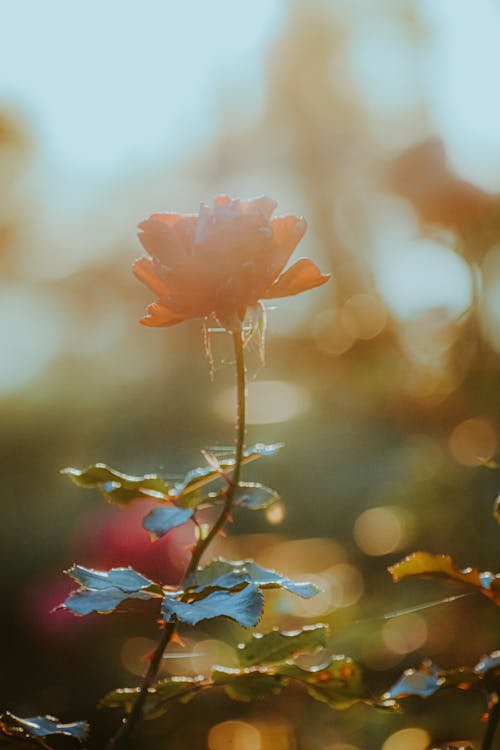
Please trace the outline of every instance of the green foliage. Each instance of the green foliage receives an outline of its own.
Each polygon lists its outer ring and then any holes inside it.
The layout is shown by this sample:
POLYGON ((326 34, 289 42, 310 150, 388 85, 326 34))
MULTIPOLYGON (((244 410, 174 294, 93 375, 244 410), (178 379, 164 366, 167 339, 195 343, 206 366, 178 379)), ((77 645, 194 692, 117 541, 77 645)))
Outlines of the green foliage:
MULTIPOLYGON (((85 488, 97 488, 109 502, 125 506, 134 500, 142 498, 154 499, 168 503, 174 502, 184 508, 193 508, 202 503, 211 500, 200 491, 207 485, 224 478, 224 472, 230 472, 234 467, 235 459, 232 457, 219 460, 216 465, 210 465, 193 469, 179 482, 172 482, 162 476, 155 474, 147 474, 139 476, 128 475, 112 468, 103 463, 97 463, 82 470, 69 467, 62 470, 62 474, 68 476, 77 486, 85 488)), ((244 451, 242 464, 249 463, 259 458, 275 455, 283 444, 267 444, 257 443, 244 451)))
POLYGON ((244 583, 244 588, 212 591, 203 598, 188 602, 182 600, 168 593, 164 597, 161 608, 164 619, 168 622, 174 618, 189 625, 195 625, 201 621, 223 616, 233 620, 245 627, 251 627, 257 624, 261 618, 263 606, 263 597, 257 586, 251 583, 244 583))
MULTIPOLYGON (((289 634, 274 630, 267 633, 253 635, 247 644, 238 646, 237 652, 241 668, 215 666, 209 676, 192 678, 172 677, 158 682, 148 690, 144 710, 148 718, 160 717, 173 703, 190 701, 199 691, 221 687, 232 700, 248 702, 279 693, 292 682, 297 682, 305 687, 310 696, 338 710, 347 708, 361 701, 372 703, 371 698, 363 682, 359 667, 349 658, 344 656, 332 656, 322 665, 308 669, 299 666, 293 658, 300 653, 312 653, 325 645, 328 632, 327 626, 319 624, 289 634)), ((127 713, 131 711, 140 688, 123 688, 110 692, 101 702, 101 706, 120 708, 127 713)))
POLYGON ((143 521, 143 527, 152 534, 153 540, 164 536, 170 530, 187 522, 193 516, 193 510, 189 509, 179 508, 175 507, 161 507, 154 509, 146 515, 143 521))
POLYGON ((348 708, 360 701, 372 702, 368 690, 364 684, 359 667, 348 657, 340 655, 334 655, 324 664, 319 667, 306 669, 292 662, 287 662, 279 667, 280 674, 302 683, 311 697, 326 703, 332 708, 339 710, 348 708))
POLYGON ((138 476, 128 475, 109 467, 103 463, 98 463, 81 470, 69 467, 62 470, 62 474, 68 476, 77 486, 85 488, 98 488, 108 501, 120 505, 128 505, 132 500, 143 497, 168 500, 169 485, 161 476, 153 474, 138 476))
POLYGON ((160 595, 161 589, 157 584, 143 576, 131 568, 117 568, 106 571, 98 571, 77 565, 73 565, 66 573, 79 583, 82 584, 80 588, 72 592, 61 606, 77 615, 85 615, 96 612, 103 613, 108 613, 112 611, 126 599, 150 599, 160 595))
POLYGON ((185 587, 191 591, 198 591, 208 588, 233 588, 235 579, 252 583, 262 588, 281 588, 305 598, 310 598, 316 595, 320 590, 311 583, 303 582, 297 582, 287 578, 272 570, 263 568, 251 560, 233 562, 219 559, 212 562, 204 568, 192 573, 185 582, 185 587))
POLYGON ((327 625, 321 624, 310 625, 299 630, 284 632, 276 628, 269 632, 264 634, 257 633, 252 635, 248 642, 238 645, 238 659, 241 666, 245 668, 257 665, 271 664, 289 659, 303 652, 313 652, 318 649, 326 646, 329 629, 327 625))
POLYGON ((489 693, 500 690, 500 651, 496 651, 491 654, 483 657, 473 668, 463 667, 447 670, 441 669, 428 659, 424 660, 419 669, 407 669, 402 676, 381 698, 382 703, 403 699, 410 696, 425 698, 432 696, 439 690, 447 688, 456 688, 462 690, 484 690, 489 693))
POLYGON ((235 504, 236 506, 252 510, 260 510, 268 508, 281 500, 280 495, 275 491, 259 483, 247 482, 240 482, 236 493, 235 504))
MULTIPOLYGON (((198 694, 206 685, 205 677, 194 677, 174 676, 160 681, 148 689, 147 696, 143 709, 144 718, 151 719, 160 717, 170 708, 178 703, 184 704, 188 702, 198 694)), ((100 707, 118 708, 129 714, 141 688, 120 688, 110 692, 100 700, 100 707)))
POLYGON ((263 668, 245 669, 240 670, 220 667, 216 667, 212 673, 212 683, 214 687, 221 686, 230 699, 237 701, 248 702, 262 698, 270 694, 278 694, 286 686, 287 680, 277 673, 271 670, 267 671, 263 668))

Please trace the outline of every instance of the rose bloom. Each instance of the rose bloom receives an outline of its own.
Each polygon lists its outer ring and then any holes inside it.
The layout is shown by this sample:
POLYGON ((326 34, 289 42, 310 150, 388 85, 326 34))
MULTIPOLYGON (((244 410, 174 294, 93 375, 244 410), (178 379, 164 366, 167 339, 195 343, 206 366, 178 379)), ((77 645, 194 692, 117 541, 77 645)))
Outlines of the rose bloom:
POLYGON ((137 278, 159 297, 148 308, 148 313, 140 322, 148 326, 161 327, 173 325, 185 320, 213 316, 228 330, 239 330, 248 308, 256 306, 260 300, 294 295, 323 284, 329 279, 329 275, 323 275, 311 260, 302 257, 283 273, 284 266, 307 229, 305 219, 293 215, 271 218, 277 203, 266 196, 246 201, 232 200, 226 196, 218 196, 212 209, 202 203, 198 215, 187 215, 171 213, 155 214, 140 224, 139 239, 151 258, 141 258, 134 263, 133 270, 137 278))

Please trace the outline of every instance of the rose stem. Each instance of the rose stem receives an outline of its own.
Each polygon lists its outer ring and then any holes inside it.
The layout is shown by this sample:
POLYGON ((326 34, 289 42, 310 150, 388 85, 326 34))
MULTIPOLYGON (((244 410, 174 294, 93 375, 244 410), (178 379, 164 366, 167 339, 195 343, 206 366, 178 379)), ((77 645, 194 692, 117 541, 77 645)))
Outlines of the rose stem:
POLYGON ((486 728, 481 747, 481 750, 491 750, 494 737, 500 717, 500 700, 493 707, 490 712, 486 728))
MULTIPOLYGON (((183 577, 183 581, 196 570, 203 555, 213 540, 229 519, 240 479, 241 467, 243 455, 246 417, 246 383, 242 331, 232 331, 236 370, 237 392, 237 406, 235 452, 235 461, 230 484, 227 490, 223 507, 218 517, 205 538, 200 538, 194 548, 190 562, 183 577)), ((153 685, 160 667, 164 652, 176 630, 176 620, 166 623, 143 680, 138 694, 131 711, 124 719, 118 730, 110 739, 105 750, 115 750, 122 746, 134 729, 141 717, 143 707, 146 700, 149 688, 153 685)))

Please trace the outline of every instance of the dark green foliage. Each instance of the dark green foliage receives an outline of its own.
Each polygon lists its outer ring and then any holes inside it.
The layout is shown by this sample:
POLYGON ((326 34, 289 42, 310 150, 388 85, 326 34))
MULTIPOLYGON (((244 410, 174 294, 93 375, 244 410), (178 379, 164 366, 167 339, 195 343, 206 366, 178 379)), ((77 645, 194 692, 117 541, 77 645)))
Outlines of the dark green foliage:
POLYGON ((258 510, 265 509, 280 501, 280 495, 275 491, 259 483, 245 482, 240 482, 235 501, 236 506, 253 510, 258 510))
MULTIPOLYGON (((205 679, 180 676, 161 680, 149 689, 143 711, 144 718, 151 719, 157 718, 164 714, 168 709, 177 703, 188 703, 205 685, 205 679)), ((100 706, 110 708, 120 708, 126 713, 130 712, 141 688, 121 688, 110 692, 100 701, 100 706)))
MULTIPOLYGON (((108 501, 122 505, 127 505, 135 499, 150 498, 169 503, 174 501, 183 508, 193 508, 203 502, 207 502, 207 497, 201 493, 202 488, 211 483, 222 478, 225 471, 230 472, 234 466, 234 458, 225 458, 212 465, 197 468, 188 472, 181 481, 175 482, 156 474, 147 474, 140 476, 128 475, 112 468, 103 463, 92 465, 85 469, 65 468, 61 473, 69 477, 78 487, 99 489, 108 501)), ((245 450, 241 463, 249 463, 261 457, 274 456, 283 444, 266 445, 259 442, 245 450)))
POLYGON ((350 658, 342 655, 334 655, 325 663, 318 667, 307 669, 303 668, 292 662, 287 662, 279 667, 280 674, 303 684, 311 697, 326 703, 332 708, 339 710, 348 708, 360 701, 372 702, 369 692, 363 682, 360 669, 350 658))
POLYGON ((251 584, 245 584, 243 589, 217 590, 209 593, 206 597, 189 602, 182 601, 169 594, 164 597, 162 604, 162 613, 166 621, 170 621, 174 617, 180 621, 190 625, 195 625, 200 621, 223 616, 233 620, 245 627, 255 626, 261 618, 263 605, 263 597, 257 586, 251 584))
POLYGON ((272 671, 266 671, 261 668, 239 670, 220 667, 216 667, 212 673, 213 687, 222 686, 227 695, 232 699, 237 701, 248 702, 265 697, 270 694, 278 694, 286 686, 286 680, 276 673, 272 671))
POLYGON ((193 510, 180 508, 175 507, 161 507, 154 509, 144 518, 143 523, 144 528, 151 533, 154 538, 159 538, 166 534, 171 529, 181 525, 190 519, 193 514, 193 510))
POLYGON ((241 666, 246 668, 251 666, 275 663, 291 658, 302 652, 313 652, 318 649, 326 646, 329 629, 327 625, 315 624, 296 631, 284 632, 276 628, 265 634, 253 634, 247 642, 238 646, 238 659, 241 666))
MULTIPOLYGON (((227 588, 226 580, 233 581, 235 576, 242 581, 252 582, 261 588, 281 588, 305 598, 309 598, 316 595, 320 590, 311 583, 303 582, 297 582, 287 578, 272 570, 263 568, 251 560, 231 562, 219 558, 202 569, 196 571, 186 580, 185 587, 191 590, 198 591, 208 587, 221 588, 227 588)), ((235 586, 232 582, 230 587, 235 586)))
POLYGON ((106 571, 99 571, 76 565, 65 572, 82 585, 79 589, 71 593, 61 606, 78 615, 86 615, 94 612, 107 613, 112 611, 122 602, 127 599, 149 599, 159 595, 160 587, 131 568, 117 568, 106 571))
POLYGON ((457 688, 463 690, 483 690, 488 693, 497 692, 500 688, 500 652, 496 651, 489 655, 482 657, 474 667, 463 667, 447 670, 441 669, 428 659, 424 660, 419 669, 407 669, 402 676, 382 697, 382 702, 398 700, 411 696, 417 696, 423 698, 429 697, 441 689, 448 688, 457 688))

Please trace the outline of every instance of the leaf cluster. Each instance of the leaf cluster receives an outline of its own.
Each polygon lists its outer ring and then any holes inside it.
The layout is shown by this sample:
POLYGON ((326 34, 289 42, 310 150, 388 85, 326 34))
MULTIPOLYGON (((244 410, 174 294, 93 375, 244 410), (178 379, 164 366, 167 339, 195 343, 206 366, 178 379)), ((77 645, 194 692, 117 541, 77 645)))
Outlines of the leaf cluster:
MULTIPOLYGON (((360 669, 349 657, 342 655, 330 655, 317 666, 310 668, 302 667, 296 657, 305 653, 311 654, 326 647, 329 630, 327 625, 318 624, 287 633, 276 628, 264 634, 255 633, 245 642, 238 646, 235 653, 239 666, 235 669, 215 665, 208 676, 186 677, 171 677, 161 680, 149 689, 144 709, 145 718, 156 718, 172 708, 177 703, 185 703, 204 691, 221 687, 229 698, 236 701, 248 702, 279 693, 292 682, 302 686, 311 697, 339 710, 345 709, 359 702, 373 703, 370 695, 363 681, 360 669)), ((129 713, 141 688, 120 688, 109 693, 102 699, 101 706, 121 709, 129 713)))

